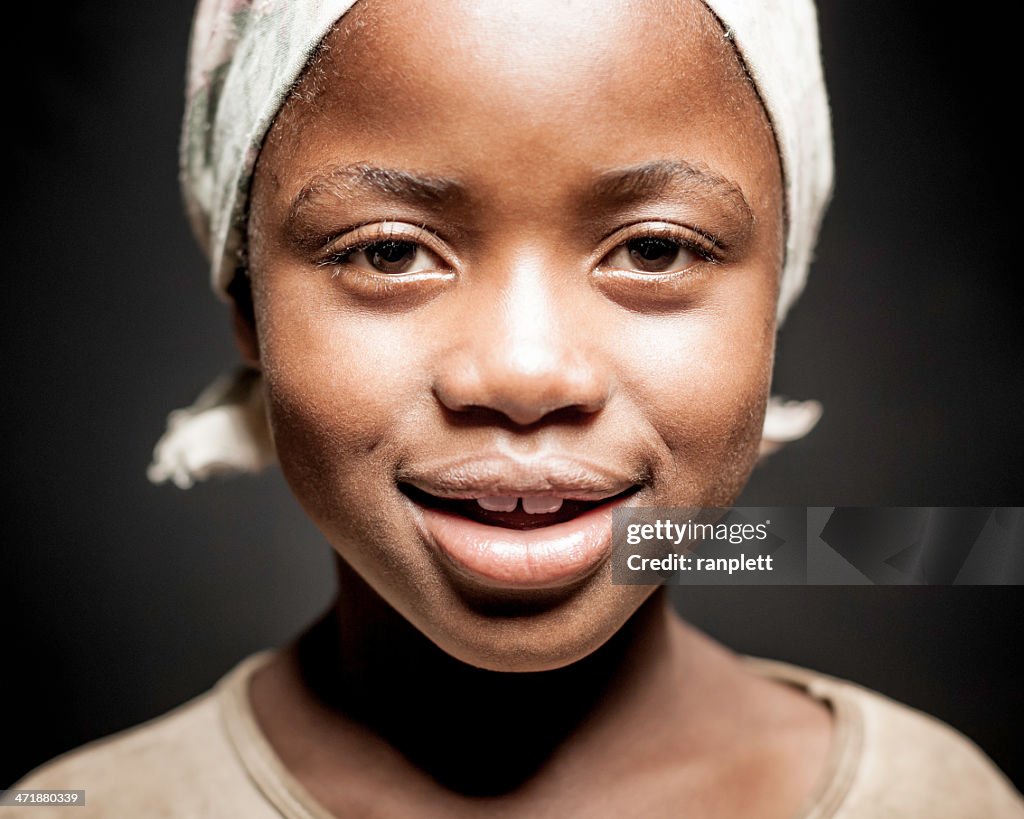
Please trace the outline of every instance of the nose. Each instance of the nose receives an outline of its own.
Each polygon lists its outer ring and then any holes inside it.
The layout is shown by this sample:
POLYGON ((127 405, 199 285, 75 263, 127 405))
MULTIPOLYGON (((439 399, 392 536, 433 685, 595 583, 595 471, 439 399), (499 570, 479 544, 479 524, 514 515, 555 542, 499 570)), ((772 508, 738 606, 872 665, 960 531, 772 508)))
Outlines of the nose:
POLYGON ((577 296, 574 300, 571 287, 555 285, 550 272, 535 264, 520 264, 509 275, 489 281, 466 282, 461 310, 453 311, 453 332, 435 378, 434 393, 444 406, 457 413, 488 411, 500 414, 518 425, 530 425, 557 411, 570 411, 587 416, 604 408, 611 391, 611 374, 598 349, 598 327, 577 296))

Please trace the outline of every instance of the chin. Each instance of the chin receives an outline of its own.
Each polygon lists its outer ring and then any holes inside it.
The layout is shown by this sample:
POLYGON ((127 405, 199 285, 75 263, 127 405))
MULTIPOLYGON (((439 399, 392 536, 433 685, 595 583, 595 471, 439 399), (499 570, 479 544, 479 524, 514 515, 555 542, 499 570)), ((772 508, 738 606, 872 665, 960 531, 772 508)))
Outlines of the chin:
POLYGON ((430 640, 449 655, 466 664, 495 672, 523 673, 549 671, 569 666, 586 658, 603 646, 624 626, 657 586, 611 586, 610 574, 601 576, 590 590, 601 594, 580 594, 553 606, 545 606, 543 600, 493 602, 482 609, 469 607, 463 602, 444 606, 445 615, 426 618, 410 618, 411 622, 430 640))

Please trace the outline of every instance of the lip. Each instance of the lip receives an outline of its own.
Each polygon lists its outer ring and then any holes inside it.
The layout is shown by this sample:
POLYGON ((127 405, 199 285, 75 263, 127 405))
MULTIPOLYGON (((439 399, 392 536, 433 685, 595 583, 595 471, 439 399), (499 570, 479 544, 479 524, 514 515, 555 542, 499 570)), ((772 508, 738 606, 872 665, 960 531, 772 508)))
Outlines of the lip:
POLYGON ((443 509, 432 508, 410 499, 426 539, 449 565, 462 575, 482 586, 504 589, 545 589, 573 584, 595 571, 611 554, 613 509, 628 502, 637 493, 626 491, 637 487, 638 481, 614 469, 573 458, 548 458, 526 461, 497 457, 479 457, 446 462, 430 469, 404 474, 401 479, 439 498, 466 499, 490 495, 512 495, 545 494, 574 499, 606 501, 566 521, 530 529, 516 529, 482 523, 443 509))
POLYGON ((610 555, 612 539, 612 509, 628 501, 630 494, 591 509, 568 521, 534 529, 518 530, 480 523, 452 513, 415 504, 429 540, 457 570, 483 585, 498 588, 542 589, 566 585, 582 579, 596 569, 610 555))
POLYGON ((612 497, 643 481, 642 477, 629 474, 618 469, 578 458, 552 455, 529 459, 513 458, 502 455, 489 455, 462 458, 429 464, 413 469, 402 469, 397 478, 437 497, 451 499, 469 499, 488 496, 552 495, 566 499, 597 501, 612 497))

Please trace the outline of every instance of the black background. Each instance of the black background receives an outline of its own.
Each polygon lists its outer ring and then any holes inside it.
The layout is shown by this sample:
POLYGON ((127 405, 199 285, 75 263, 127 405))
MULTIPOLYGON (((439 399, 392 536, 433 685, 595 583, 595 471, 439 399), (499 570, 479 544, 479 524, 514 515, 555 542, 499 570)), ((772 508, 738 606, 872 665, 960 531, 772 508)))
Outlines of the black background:
MULTIPOLYGON (((176 158, 190 3, 36 4, 8 37, 24 40, 29 59, 6 67, 3 370, 6 529, 3 544, 0 787, 61 751, 157 715, 206 689, 244 654, 288 639, 326 606, 332 595, 330 552, 276 473, 179 490, 149 485, 143 473, 167 412, 186 403, 235 357, 226 307, 207 290, 204 261, 188 233, 176 185, 176 158)), ((757 469, 742 505, 1020 505, 1022 500, 1022 346, 1009 206, 1015 182, 1009 62, 992 18, 961 11, 955 18, 909 3, 828 0, 821 5, 823 48, 836 132, 837 188, 807 289, 781 331, 775 386, 788 396, 821 399, 827 409, 818 430, 757 469)), ((857 681, 934 714, 974 738, 1020 786, 1024 783, 1020 682, 1015 673, 1022 610, 1020 588, 743 588, 677 588, 680 608, 695 623, 737 650, 784 659, 857 681)))

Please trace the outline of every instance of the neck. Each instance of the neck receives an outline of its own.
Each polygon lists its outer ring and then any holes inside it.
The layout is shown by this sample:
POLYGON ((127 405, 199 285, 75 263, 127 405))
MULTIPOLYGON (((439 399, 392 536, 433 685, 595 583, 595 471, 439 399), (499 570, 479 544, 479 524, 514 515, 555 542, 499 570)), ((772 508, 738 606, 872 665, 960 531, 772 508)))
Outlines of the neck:
POLYGON ((585 726, 614 723, 651 708, 673 686, 681 640, 672 638, 674 617, 662 587, 658 588, 617 633, 598 649, 575 663, 551 671, 515 673, 490 671, 465 664, 440 649, 375 593, 358 575, 338 559, 339 593, 332 607, 302 635, 297 646, 300 671, 307 685, 321 701, 378 734, 412 763, 449 788, 467 794, 492 795, 511 791, 523 783, 585 726))

